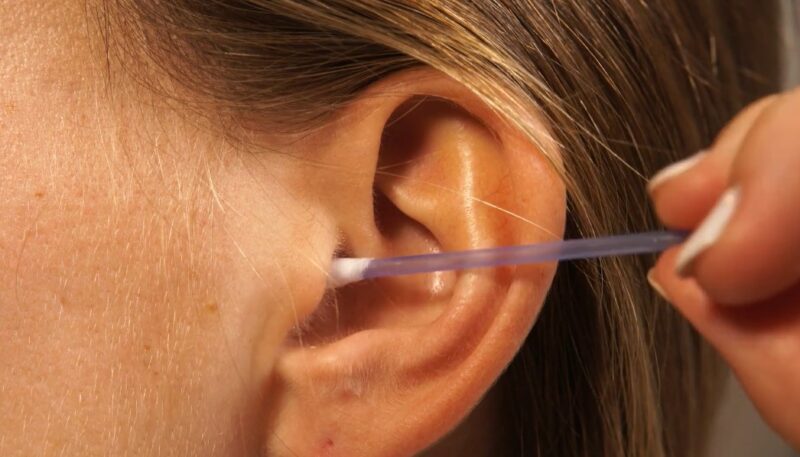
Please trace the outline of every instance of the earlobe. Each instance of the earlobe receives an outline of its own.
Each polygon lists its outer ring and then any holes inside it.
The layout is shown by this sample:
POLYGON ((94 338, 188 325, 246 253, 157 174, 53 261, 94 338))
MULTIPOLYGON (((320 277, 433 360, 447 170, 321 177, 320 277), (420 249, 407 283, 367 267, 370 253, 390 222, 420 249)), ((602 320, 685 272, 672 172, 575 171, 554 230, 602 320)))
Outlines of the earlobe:
MULTIPOLYGON (((328 294, 326 302, 309 319, 293 344, 288 343, 275 372, 284 387, 280 412, 275 421, 275 435, 297 455, 410 455, 428 446, 452 429, 480 400, 516 352, 533 323, 554 275, 555 264, 439 273, 358 282, 328 294)), ((347 156, 347 166, 372 179, 355 181, 346 174, 329 178, 351 198, 329 200, 344 235, 346 255, 361 257, 385 257, 552 240, 562 234, 565 215, 565 190, 556 172, 548 164, 542 152, 516 134, 464 90, 445 77, 426 70, 424 79, 413 73, 397 76, 374 89, 393 96, 377 97, 368 91, 348 108, 334 125, 351 135, 374 139, 361 143, 361 150, 331 143, 331 155, 347 156)))

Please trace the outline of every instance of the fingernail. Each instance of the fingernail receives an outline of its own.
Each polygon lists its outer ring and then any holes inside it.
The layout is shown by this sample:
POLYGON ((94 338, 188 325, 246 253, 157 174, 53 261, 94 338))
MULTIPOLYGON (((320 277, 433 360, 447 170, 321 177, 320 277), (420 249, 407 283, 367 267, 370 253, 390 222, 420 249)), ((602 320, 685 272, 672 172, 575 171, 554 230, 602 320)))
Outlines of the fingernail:
POLYGON ((678 162, 672 164, 664 168, 653 176, 647 184, 647 189, 651 194, 655 189, 669 180, 683 173, 691 168, 700 160, 705 156, 705 151, 701 151, 678 162))
POLYGON ((726 191, 720 198, 717 203, 700 225, 692 234, 684 244, 676 259, 676 272, 682 276, 686 276, 693 262, 697 257, 700 254, 711 246, 718 240, 731 218, 739 201, 740 193, 738 185, 726 191))
POLYGON ((647 274, 647 280, 650 285, 660 296, 666 300, 670 300, 669 299, 664 289, 657 281, 654 276, 654 269, 650 269, 647 274))

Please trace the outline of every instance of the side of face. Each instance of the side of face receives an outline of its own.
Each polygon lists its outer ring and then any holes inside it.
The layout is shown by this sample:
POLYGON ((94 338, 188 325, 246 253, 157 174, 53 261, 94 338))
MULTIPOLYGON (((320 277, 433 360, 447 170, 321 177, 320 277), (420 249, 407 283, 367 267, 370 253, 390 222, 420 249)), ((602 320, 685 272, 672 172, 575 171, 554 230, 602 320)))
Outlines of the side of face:
POLYGON ((0 276, 0 455, 99 454, 184 455, 409 455, 442 438, 475 407, 511 358, 533 324, 554 273, 554 266, 444 273, 360 283, 335 292, 325 290, 326 272, 334 254, 377 257, 551 240, 562 235, 564 220, 564 189, 539 148, 524 140, 462 87, 430 69, 397 74, 367 90, 325 124, 297 134, 271 135, 266 128, 251 137, 254 148, 231 142, 186 111, 172 107, 123 78, 106 80, 102 46, 86 31, 82 7, 71 2, 48 2, 39 8, 9 9, 3 30, 0 93, 0 276))

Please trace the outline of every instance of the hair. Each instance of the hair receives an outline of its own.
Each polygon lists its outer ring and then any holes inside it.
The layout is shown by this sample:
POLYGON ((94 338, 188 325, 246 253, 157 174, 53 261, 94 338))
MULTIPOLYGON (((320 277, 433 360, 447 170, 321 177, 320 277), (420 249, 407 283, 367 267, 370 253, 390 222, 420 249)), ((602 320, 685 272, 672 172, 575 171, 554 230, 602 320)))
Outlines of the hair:
MULTIPOLYGON (((645 176, 688 153, 705 147, 724 123, 748 103, 780 88, 779 0, 661 0, 653 3, 636 0, 473 0, 376 2, 369 0, 106 0, 103 4, 109 47, 162 72, 193 95, 185 103, 234 116, 258 115, 287 130, 301 130, 313 122, 322 122, 367 86, 396 71, 420 65, 433 67, 463 84, 535 142, 537 134, 521 121, 533 113, 544 118, 563 153, 563 174, 568 190, 567 237, 584 237, 657 228, 644 188, 645 176)), ((579 261, 561 265, 539 320, 497 386, 501 393, 507 455, 595 456, 599 455, 700 456, 722 379, 721 363, 688 324, 646 286, 644 274, 653 256, 579 261)))

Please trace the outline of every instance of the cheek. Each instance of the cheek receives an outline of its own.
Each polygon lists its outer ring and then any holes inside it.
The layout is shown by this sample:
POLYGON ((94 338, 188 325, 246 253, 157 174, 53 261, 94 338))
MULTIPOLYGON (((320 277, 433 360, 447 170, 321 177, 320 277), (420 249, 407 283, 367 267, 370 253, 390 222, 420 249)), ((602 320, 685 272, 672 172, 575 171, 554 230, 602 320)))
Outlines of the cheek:
MULTIPOLYGON (((261 422, 262 377, 253 360, 270 360, 285 327, 269 323, 283 321, 285 282, 296 278, 267 263, 251 266, 252 253, 270 246, 264 233, 294 233, 287 221, 295 218, 295 211, 280 217, 263 208, 251 208, 265 223, 257 230, 235 216, 236 198, 242 198, 235 183, 248 174, 237 172, 220 196, 211 191, 198 132, 185 129, 180 118, 164 119, 127 100, 135 113, 113 111, 112 103, 88 86, 102 70, 86 66, 87 56, 68 54, 49 63, 79 62, 86 75, 69 65, 65 72, 37 82, 24 77, 49 74, 38 68, 25 68, 2 80, 0 127, 0 455, 150 455, 169 448, 179 455, 247 455, 258 433, 251 429, 261 422), (144 145, 131 138, 142 131, 155 133, 144 145), (274 333, 274 343, 261 344, 260 335, 274 333), (163 143, 165 151, 153 150, 163 143)), ((67 40, 46 40, 41 49, 58 51, 67 40)))
MULTIPOLYGON (((324 271, 337 242, 329 220, 321 220, 313 199, 298 196, 301 184, 287 185, 277 172, 288 168, 209 163, 201 158, 213 155, 194 146, 183 151, 188 158, 140 147, 124 147, 99 139, 89 145, 86 131, 60 131, 51 125, 48 136, 59 139, 58 145, 48 144, 32 128, 29 136, 2 140, 6 147, 0 157, 0 319, 0 393, 1 400, 0 433, 15 440, 0 440, 0 455, 16 452, 38 454, 50 442, 56 450, 75 455, 98 453, 146 455, 153 446, 182 450, 181 455, 243 455, 257 445, 272 394, 268 380, 276 354, 292 326, 312 309, 324 292, 324 271)), ((98 131, 114 131, 115 126, 98 123, 98 131)))
MULTIPOLYGON (((106 167, 69 163, 77 157, 61 150, 65 159, 32 159, 12 168, 3 165, 0 174, 17 185, 4 188, 0 234, 0 381, 3 413, 0 422, 1 435, 20 439, 5 444, 18 451, 29 444, 39 450, 49 442, 72 450, 74 454, 89 453, 93 445, 115 454, 156 443, 178 449, 198 448, 197 455, 242 445, 241 423, 255 423, 258 418, 250 400, 260 389, 250 381, 251 357, 241 338, 256 333, 256 327, 242 327, 246 310, 226 294, 227 275, 235 257, 215 244, 226 236, 214 208, 200 186, 190 191, 192 198, 181 200, 179 190, 143 172, 113 172, 106 167)), ((269 319, 268 313, 261 313, 261 322, 269 319)), ((175 174, 192 174, 175 169, 175 174)))

